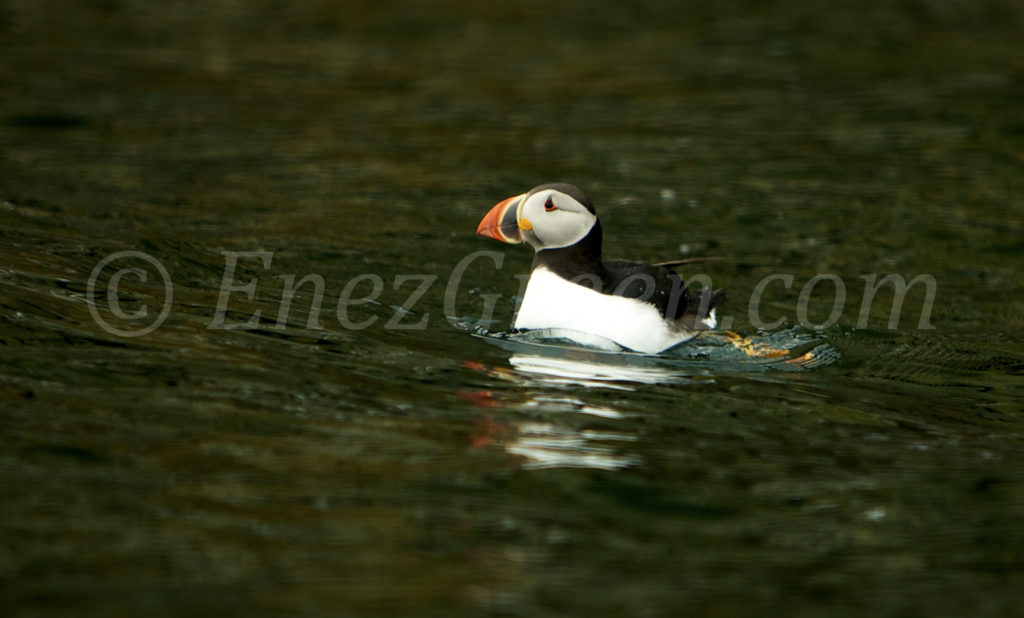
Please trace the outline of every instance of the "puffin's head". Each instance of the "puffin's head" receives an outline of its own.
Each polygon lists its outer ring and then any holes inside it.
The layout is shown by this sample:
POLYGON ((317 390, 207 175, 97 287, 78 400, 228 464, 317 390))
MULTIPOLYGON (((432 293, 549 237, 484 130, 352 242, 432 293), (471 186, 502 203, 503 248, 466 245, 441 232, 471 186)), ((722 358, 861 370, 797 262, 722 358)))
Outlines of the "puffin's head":
POLYGON ((566 247, 574 244, 585 238, 597 222, 596 212, 589 197, 575 186, 563 183, 551 183, 538 186, 523 194, 505 199, 492 207, 479 224, 477 233, 508 243, 528 242, 535 250, 566 247))

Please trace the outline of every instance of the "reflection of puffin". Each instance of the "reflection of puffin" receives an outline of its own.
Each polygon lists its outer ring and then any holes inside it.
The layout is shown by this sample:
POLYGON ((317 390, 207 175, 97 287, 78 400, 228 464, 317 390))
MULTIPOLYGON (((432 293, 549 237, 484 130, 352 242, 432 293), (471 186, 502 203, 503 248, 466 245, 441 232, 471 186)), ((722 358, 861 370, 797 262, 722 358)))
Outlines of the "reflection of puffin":
POLYGON ((506 199, 494 206, 478 225, 477 233, 509 243, 528 242, 536 251, 529 281, 514 324, 517 329, 561 329, 603 337, 629 349, 645 353, 657 353, 693 337, 701 330, 714 328, 716 324, 715 308, 726 299, 723 290, 690 290, 672 268, 687 260, 657 264, 616 260, 601 262, 602 229, 591 201, 580 189, 568 184, 554 183, 537 186, 526 193, 506 199))

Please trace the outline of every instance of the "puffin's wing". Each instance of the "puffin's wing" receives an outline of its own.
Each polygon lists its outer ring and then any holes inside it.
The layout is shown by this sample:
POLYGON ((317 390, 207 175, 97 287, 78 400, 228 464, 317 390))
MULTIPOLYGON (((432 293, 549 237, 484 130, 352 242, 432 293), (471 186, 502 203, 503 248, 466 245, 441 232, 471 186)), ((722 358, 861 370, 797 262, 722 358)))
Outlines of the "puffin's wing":
MULTIPOLYGON (((699 328, 700 321, 708 316, 711 310, 726 300, 726 293, 722 290, 699 289, 695 290, 688 287, 680 276, 671 269, 674 262, 655 264, 616 260, 603 263, 608 273, 606 293, 637 299, 654 304, 662 316, 673 321, 683 321, 680 325, 689 328, 699 328)), ((676 260, 676 262, 687 263, 696 259, 676 260)))

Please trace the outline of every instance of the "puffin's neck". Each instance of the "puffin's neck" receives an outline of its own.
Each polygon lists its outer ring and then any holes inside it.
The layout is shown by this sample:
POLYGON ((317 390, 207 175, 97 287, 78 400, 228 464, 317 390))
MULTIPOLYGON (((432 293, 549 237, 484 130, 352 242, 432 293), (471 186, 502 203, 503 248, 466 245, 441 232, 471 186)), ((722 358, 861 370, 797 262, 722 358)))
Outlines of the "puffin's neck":
POLYGON ((567 247, 544 249, 537 251, 531 268, 544 267, 565 279, 572 280, 577 277, 589 275, 595 275, 603 282, 607 277, 607 272, 601 261, 602 231, 599 220, 595 220, 594 225, 585 237, 576 243, 567 247))

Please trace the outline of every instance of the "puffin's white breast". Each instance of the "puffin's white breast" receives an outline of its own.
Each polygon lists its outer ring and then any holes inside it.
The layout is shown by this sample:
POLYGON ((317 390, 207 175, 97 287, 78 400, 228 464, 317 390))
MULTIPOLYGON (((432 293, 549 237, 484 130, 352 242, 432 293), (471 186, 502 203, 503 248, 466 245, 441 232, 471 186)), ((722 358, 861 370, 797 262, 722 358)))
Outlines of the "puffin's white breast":
POLYGON ((532 273, 514 324, 517 329, 559 328, 597 335, 616 342, 624 347, 640 352, 654 354, 694 337, 694 332, 676 329, 660 315, 656 307, 652 304, 624 297, 603 294, 564 279, 543 267, 538 267, 532 273))

